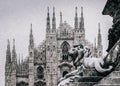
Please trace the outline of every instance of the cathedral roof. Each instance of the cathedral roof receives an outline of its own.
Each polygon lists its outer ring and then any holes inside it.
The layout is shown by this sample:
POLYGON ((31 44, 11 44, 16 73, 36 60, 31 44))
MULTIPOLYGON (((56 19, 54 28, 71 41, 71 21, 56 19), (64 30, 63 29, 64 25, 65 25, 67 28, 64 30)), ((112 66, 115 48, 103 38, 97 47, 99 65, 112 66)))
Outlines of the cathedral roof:
POLYGON ((73 34, 73 29, 66 21, 60 25, 57 30, 57 38, 60 39, 73 39, 74 35, 73 34))
POLYGON ((69 30, 73 29, 65 20, 58 28, 58 30, 65 30, 63 29, 69 30))

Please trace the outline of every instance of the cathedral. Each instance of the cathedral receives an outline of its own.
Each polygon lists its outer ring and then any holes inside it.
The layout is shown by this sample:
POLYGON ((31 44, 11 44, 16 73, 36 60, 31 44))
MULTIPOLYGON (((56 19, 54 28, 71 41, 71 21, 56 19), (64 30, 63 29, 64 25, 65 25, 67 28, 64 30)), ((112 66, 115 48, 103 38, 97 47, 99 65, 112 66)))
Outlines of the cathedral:
POLYGON ((25 60, 20 60, 20 58, 24 58, 16 54, 15 45, 15 38, 13 41, 13 45, 12 52, 11 52, 9 39, 8 41, 6 53, 5 75, 5 86, 57 86, 57 83, 60 78, 65 76, 68 73, 74 70, 75 70, 71 57, 68 54, 69 49, 74 46, 77 45, 82 44, 83 46, 87 46, 91 49, 92 53, 92 56, 98 57, 102 57, 103 46, 102 45, 102 39, 101 35, 100 24, 98 24, 98 30, 97 43, 95 38, 95 43, 94 45, 87 40, 86 41, 85 34, 84 18, 83 11, 83 7, 81 7, 81 12, 80 19, 77 12, 77 7, 75 8, 74 27, 73 27, 70 25, 65 21, 63 21, 62 16, 62 12, 60 12, 60 20, 59 27, 56 27, 56 20, 55 13, 55 9, 53 6, 53 14, 52 19, 50 18, 49 7, 47 9, 46 28, 46 37, 44 41, 39 45, 38 46, 34 46, 34 38, 32 32, 32 25, 31 23, 30 28, 29 42, 28 51, 29 53, 25 60))

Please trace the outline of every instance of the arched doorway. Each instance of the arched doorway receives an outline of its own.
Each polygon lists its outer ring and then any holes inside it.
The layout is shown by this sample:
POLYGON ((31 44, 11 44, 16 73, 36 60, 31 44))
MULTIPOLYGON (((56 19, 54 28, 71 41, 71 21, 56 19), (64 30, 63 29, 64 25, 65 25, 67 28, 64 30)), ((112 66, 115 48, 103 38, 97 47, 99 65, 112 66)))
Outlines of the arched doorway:
POLYGON ((39 66, 37 69, 37 75, 38 79, 43 79, 44 77, 44 71, 43 67, 39 66))
POLYGON ((62 75, 63 78, 67 73, 68 75, 68 71, 64 71, 62 75))
POLYGON ((68 42, 64 41, 61 46, 62 52, 62 60, 64 61, 68 61, 68 52, 70 48, 70 46, 68 42))

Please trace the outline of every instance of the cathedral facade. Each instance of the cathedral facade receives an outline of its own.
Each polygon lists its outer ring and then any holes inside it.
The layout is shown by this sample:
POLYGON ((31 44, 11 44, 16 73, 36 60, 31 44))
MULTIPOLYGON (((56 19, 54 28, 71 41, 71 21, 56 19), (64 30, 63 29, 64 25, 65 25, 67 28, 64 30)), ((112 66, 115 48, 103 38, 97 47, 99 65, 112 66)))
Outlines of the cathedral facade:
POLYGON ((98 32, 97 43, 95 42, 94 46, 89 42, 86 40, 85 35, 84 18, 83 11, 83 7, 81 7, 81 15, 79 20, 77 12, 77 8, 76 6, 75 10, 74 27, 71 27, 65 20, 63 23, 62 14, 61 12, 60 15, 60 22, 59 27, 56 27, 56 21, 55 12, 55 8, 53 8, 53 12, 52 23, 51 23, 49 11, 49 8, 47 8, 47 12, 46 35, 46 39, 38 46, 34 46, 34 38, 32 32, 32 23, 31 26, 29 40, 29 47, 28 45, 29 56, 27 56, 25 60, 17 60, 20 56, 19 57, 16 53, 15 46, 15 40, 13 40, 13 48, 11 53, 10 44, 9 39, 8 42, 6 54, 5 74, 5 86, 57 86, 57 83, 60 78, 65 76, 68 73, 74 70, 75 70, 71 57, 68 54, 69 49, 75 45, 83 44, 81 45, 86 46, 87 46, 91 49, 92 53, 93 56, 97 57, 101 57, 102 55, 102 41, 100 28, 100 24, 98 24, 98 32))

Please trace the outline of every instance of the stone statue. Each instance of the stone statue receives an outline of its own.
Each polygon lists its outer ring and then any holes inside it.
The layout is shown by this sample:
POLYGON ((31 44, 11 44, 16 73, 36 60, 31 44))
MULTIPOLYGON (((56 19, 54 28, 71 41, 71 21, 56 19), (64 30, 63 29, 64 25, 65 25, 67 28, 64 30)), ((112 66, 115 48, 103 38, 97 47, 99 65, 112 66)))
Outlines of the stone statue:
POLYGON ((89 48, 85 46, 84 48, 82 45, 80 45, 74 46, 74 47, 70 49, 69 54, 74 60, 73 59, 73 64, 77 67, 75 68, 79 67, 79 68, 67 74, 59 80, 58 86, 62 85, 66 83, 68 83, 72 80, 74 80, 74 78, 81 78, 82 76, 83 75, 79 75, 84 71, 81 70, 85 69, 90 68, 88 69, 92 68, 90 69, 94 68, 98 73, 103 74, 106 72, 111 72, 113 70, 120 60, 119 56, 120 54, 120 39, 113 47, 106 56, 101 58, 93 57, 91 56, 91 52, 89 48))

